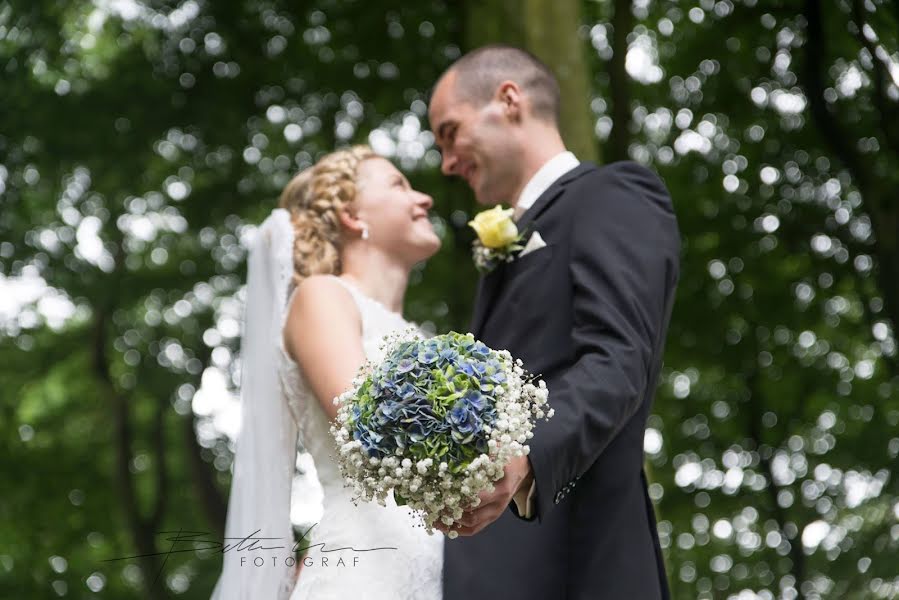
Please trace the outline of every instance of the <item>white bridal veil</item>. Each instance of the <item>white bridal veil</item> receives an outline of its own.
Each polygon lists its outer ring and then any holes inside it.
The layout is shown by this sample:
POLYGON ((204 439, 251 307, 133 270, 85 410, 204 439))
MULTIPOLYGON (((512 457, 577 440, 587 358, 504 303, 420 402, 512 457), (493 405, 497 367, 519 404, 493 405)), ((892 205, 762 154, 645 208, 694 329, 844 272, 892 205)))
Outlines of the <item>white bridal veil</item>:
POLYGON ((242 425, 237 441, 225 532, 223 569, 212 595, 213 600, 275 599, 285 596, 288 569, 283 560, 292 554, 293 538, 290 517, 290 495, 296 457, 297 428, 281 392, 278 373, 279 349, 288 293, 293 274, 293 231, 288 211, 276 208, 259 228, 249 251, 247 274, 245 321, 241 347, 241 385, 242 425), (240 550, 236 546, 249 536, 264 538, 256 542, 256 548, 279 548, 275 550, 245 550, 252 542, 244 542, 240 550), (264 566, 254 566, 256 557, 264 558, 264 566))

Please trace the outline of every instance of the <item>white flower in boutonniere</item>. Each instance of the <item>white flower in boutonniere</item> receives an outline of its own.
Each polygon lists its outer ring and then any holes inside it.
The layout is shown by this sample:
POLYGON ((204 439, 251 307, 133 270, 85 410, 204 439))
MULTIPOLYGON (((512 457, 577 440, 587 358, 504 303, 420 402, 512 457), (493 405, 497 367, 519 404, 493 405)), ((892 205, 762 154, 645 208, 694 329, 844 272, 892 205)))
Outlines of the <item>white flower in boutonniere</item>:
POLYGON ((500 262, 511 262, 522 248, 523 233, 519 232, 512 218, 514 209, 503 209, 500 205, 478 213, 473 220, 468 223, 476 232, 478 237, 473 243, 473 256, 475 264, 478 270, 485 273, 491 271, 500 262))

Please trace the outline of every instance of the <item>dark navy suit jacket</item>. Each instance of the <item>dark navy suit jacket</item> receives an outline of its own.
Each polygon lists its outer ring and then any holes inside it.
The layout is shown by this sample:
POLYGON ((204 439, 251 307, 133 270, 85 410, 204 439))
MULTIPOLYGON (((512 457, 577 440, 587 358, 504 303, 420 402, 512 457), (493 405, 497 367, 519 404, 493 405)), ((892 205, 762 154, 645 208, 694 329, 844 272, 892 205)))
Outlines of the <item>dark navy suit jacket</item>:
POLYGON ((474 536, 445 541, 444 600, 575 600, 588 599, 652 600, 670 597, 643 466, 643 436, 662 361, 663 348, 679 274, 680 237, 670 197, 662 181, 651 170, 628 160, 600 167, 586 162, 556 180, 522 216, 518 223, 526 238, 537 230, 547 245, 488 273, 480 281, 471 331, 491 348, 507 350, 547 383, 554 418, 536 424, 529 457, 536 483, 536 516, 529 521, 519 517, 513 502, 502 517, 474 536))

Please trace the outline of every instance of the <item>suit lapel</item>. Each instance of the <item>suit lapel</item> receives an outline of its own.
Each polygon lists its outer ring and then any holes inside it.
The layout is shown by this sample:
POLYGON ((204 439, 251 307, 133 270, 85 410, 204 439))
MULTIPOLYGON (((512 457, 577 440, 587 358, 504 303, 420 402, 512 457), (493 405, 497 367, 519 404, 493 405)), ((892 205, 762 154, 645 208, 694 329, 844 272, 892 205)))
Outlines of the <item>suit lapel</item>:
POLYGON ((524 231, 545 209, 549 207, 553 200, 561 194, 567 184, 585 174, 597 168, 595 164, 588 162, 582 162, 576 167, 563 175, 551 185, 547 189, 522 215, 517 224, 519 231, 524 231))
POLYGON ((491 271, 480 277, 470 331, 477 337, 481 334, 481 329, 488 316, 493 305, 493 301, 499 288, 499 284, 502 278, 501 273, 504 269, 506 263, 500 263, 491 271))
MULTIPOLYGON (((501 263, 490 272, 482 276, 479 282, 470 331, 477 337, 481 335, 484 326, 494 307, 495 300, 502 288, 506 263, 501 263)), ((594 163, 584 162, 562 176, 549 187, 520 218, 516 224, 519 231, 526 231, 528 227, 564 190, 568 183, 597 168, 594 163)))

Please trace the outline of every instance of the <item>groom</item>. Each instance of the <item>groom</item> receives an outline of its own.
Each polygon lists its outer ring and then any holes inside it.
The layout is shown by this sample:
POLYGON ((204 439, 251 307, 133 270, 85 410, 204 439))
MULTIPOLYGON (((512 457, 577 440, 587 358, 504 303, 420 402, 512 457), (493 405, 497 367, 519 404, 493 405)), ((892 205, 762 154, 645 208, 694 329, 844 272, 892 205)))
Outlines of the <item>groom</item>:
POLYGON ((493 493, 481 493, 482 504, 466 513, 458 539, 445 541, 444 600, 547 599, 594 599, 651 600, 670 597, 643 466, 643 434, 657 382, 679 269, 679 235, 670 197, 659 178, 637 162, 622 161, 603 166, 580 162, 565 147, 559 133, 559 87, 551 71, 533 56, 512 46, 487 46, 467 54, 450 67, 434 87, 428 115, 443 157, 442 172, 465 178, 481 205, 511 204, 518 229, 532 242, 513 262, 501 264, 481 278, 472 325, 474 335, 493 348, 507 350, 547 382, 554 418, 537 423, 529 456, 512 461, 493 493))

